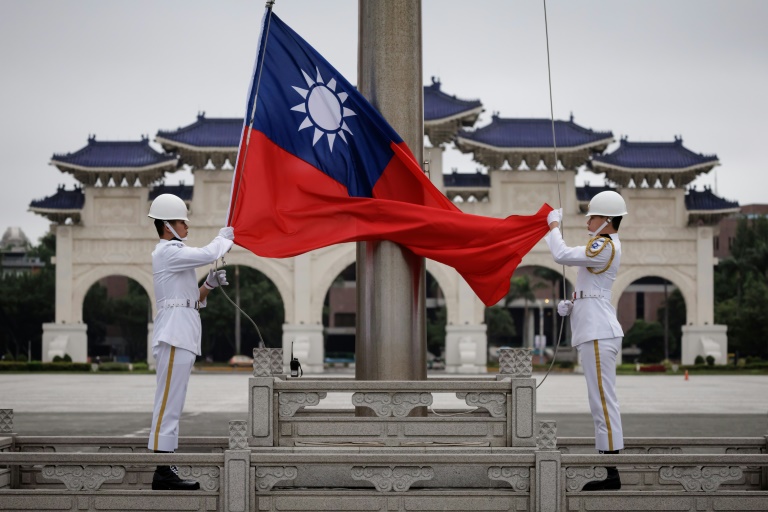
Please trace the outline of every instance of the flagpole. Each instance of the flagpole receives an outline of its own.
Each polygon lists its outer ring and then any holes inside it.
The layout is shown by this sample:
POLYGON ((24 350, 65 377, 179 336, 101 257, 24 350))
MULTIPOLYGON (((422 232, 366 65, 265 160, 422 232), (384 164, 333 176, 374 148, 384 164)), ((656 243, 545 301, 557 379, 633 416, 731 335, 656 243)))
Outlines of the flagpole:
MULTIPOLYGON (((357 285, 356 376, 357 380, 426 380, 425 259, 390 241, 369 241, 357 243, 357 285)), ((410 147, 417 161, 423 161, 423 102, 421 44, 421 0, 359 0, 359 21, 358 86, 360 91, 379 111, 410 147)), ((416 410, 415 415, 425 415, 426 410, 416 410)), ((360 408, 358 415, 366 415, 365 408, 360 408)))
POLYGON ((242 148, 242 155, 238 154, 231 193, 230 206, 228 210, 227 226, 231 225, 232 217, 232 212, 235 211, 240 188, 240 183, 242 179, 244 162, 246 161, 254 120, 257 111, 258 97, 266 52, 266 48, 269 36, 269 32, 272 10, 276 0, 266 0, 263 28, 263 49, 260 45, 257 51, 257 61, 254 66, 254 73, 255 77, 251 84, 248 95, 248 102, 253 96, 253 103, 250 115, 246 109, 248 116, 244 121, 243 134, 240 136, 245 136, 245 144, 243 148, 242 139, 239 146, 242 148), (247 124, 248 129, 244 130, 247 124))

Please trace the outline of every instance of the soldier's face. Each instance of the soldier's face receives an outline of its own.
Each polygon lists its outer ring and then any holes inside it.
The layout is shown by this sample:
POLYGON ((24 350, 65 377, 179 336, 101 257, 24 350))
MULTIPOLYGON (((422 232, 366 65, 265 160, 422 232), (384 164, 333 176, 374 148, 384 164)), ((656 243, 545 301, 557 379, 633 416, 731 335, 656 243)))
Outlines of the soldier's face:
POLYGON ((173 227, 181 238, 187 237, 188 233, 188 227, 185 221, 181 220, 176 220, 169 222, 173 227))
POLYGON ((587 218, 587 228, 589 232, 594 232, 606 221, 607 217, 599 216, 591 216, 587 218))

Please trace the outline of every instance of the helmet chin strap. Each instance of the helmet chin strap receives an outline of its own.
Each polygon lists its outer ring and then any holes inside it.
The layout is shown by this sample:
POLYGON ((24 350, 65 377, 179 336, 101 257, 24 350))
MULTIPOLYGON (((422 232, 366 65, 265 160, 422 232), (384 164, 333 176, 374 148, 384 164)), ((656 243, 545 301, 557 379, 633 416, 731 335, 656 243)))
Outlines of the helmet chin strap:
POLYGON ((180 237, 178 234, 170 224, 168 221, 163 221, 165 226, 171 231, 175 238, 180 239, 178 240, 183 241, 187 240, 187 237, 180 237))
POLYGON ((593 237, 600 233, 609 223, 612 219, 609 217, 607 220, 603 222, 597 230, 593 231, 589 231, 589 235, 593 237))

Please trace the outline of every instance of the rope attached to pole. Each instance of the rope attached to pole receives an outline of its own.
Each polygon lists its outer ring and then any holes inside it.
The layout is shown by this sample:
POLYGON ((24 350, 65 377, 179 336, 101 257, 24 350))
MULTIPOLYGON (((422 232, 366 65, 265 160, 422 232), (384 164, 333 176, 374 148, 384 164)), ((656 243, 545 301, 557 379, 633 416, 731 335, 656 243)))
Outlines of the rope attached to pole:
MULTIPOLYGON (((551 125, 552 131, 554 159, 554 165, 557 175, 557 185, 559 208, 562 208, 562 201, 560 187, 560 175, 559 170, 554 117, 553 100, 551 70, 550 53, 548 29, 547 11, 546 0, 543 0, 546 45, 549 95, 551 125)), ((536 386, 537 390, 544 382, 550 373, 556 359, 564 329, 566 317, 561 317, 560 327, 557 341, 551 363, 544 377, 536 386)), ((565 299, 567 292, 565 274, 565 267, 563 264, 562 269, 562 277, 563 296, 565 299)))

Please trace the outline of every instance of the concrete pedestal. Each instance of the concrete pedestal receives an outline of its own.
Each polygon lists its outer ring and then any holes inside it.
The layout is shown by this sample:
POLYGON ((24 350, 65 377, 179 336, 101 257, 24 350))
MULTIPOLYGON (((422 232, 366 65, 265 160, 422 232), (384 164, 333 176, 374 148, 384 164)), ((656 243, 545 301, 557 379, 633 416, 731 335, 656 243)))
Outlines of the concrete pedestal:
POLYGON ((485 373, 487 369, 487 325, 482 324, 478 325, 446 325, 446 373, 485 373), (474 345, 473 354, 471 349, 474 345))
POLYGON ((723 325, 693 325, 693 326, 682 326, 682 354, 681 363, 684 365, 690 365, 694 364, 695 358, 700 355, 704 358, 711 354, 715 359, 715 364, 727 364, 728 349, 727 344, 727 326, 723 325))
POLYGON ((324 351, 323 326, 315 324, 308 325, 304 324, 283 324, 283 336, 282 338, 283 358, 284 365, 287 370, 291 356, 291 345, 293 342, 293 349, 294 357, 298 358, 304 372, 307 373, 322 373, 324 368, 324 351))
POLYGON ((87 324, 80 324, 46 323, 43 326, 42 349, 42 362, 51 362, 56 355, 63 357, 66 353, 71 357, 73 362, 87 362, 87 324))

